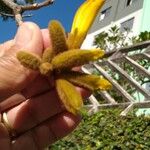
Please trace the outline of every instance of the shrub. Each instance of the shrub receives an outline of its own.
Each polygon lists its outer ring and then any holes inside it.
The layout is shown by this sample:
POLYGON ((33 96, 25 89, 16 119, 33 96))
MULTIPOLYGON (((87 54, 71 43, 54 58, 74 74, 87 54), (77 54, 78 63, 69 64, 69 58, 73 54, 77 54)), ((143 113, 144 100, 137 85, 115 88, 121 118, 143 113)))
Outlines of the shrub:
POLYGON ((142 115, 138 117, 133 114, 131 114, 127 117, 123 117, 119 116, 120 110, 115 109, 117 110, 102 110, 99 112, 91 116, 86 115, 84 116, 82 121, 78 128, 72 133, 68 136, 52 145, 51 148, 53 150, 149 150, 150 148, 150 117, 142 115))

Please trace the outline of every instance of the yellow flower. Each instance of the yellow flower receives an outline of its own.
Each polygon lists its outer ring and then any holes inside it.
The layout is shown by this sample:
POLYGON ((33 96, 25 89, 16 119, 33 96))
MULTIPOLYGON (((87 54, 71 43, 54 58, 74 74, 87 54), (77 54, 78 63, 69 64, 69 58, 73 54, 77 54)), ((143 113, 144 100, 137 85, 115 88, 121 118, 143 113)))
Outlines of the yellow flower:
POLYGON ((80 47, 84 40, 86 36, 88 31, 92 24, 97 14, 105 1, 106 0, 86 0, 79 8, 76 13, 74 19, 72 26, 71 32, 69 36, 68 42, 69 44, 69 48, 80 48, 80 47))
POLYGON ((56 89, 59 97, 68 111, 74 114, 78 113, 83 104, 82 98, 80 94, 76 90, 74 86, 75 85, 92 90, 99 90, 97 89, 104 90, 108 89, 112 86, 107 80, 101 77, 94 75, 87 75, 87 74, 75 71, 72 71, 72 68, 78 66, 86 64, 90 61, 94 61, 100 58, 104 55, 104 51, 99 49, 93 50, 80 50, 79 48, 83 41, 83 37, 85 37, 89 28, 93 21, 97 11, 102 4, 103 0, 87 0, 79 9, 76 16, 71 33, 72 37, 70 35, 68 40, 66 37, 65 32, 61 24, 57 21, 51 21, 49 25, 50 38, 52 44, 52 48, 47 48, 44 52, 42 58, 40 58, 34 54, 30 53, 26 51, 20 51, 17 53, 17 57, 21 64, 26 67, 35 70, 39 71, 43 75, 49 78, 52 74, 54 77, 56 89), (88 18, 86 13, 91 14, 91 18, 86 19, 88 20, 82 20, 88 18), (81 19, 81 24, 79 23, 79 19, 81 19), (76 28, 77 30, 79 32, 76 32, 76 28))

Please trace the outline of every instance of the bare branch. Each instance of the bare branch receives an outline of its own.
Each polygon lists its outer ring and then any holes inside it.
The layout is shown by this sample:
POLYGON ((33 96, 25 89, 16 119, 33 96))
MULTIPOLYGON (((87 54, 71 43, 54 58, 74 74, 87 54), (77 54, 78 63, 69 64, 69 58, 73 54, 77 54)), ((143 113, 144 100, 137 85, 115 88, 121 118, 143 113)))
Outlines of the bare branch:
MULTIPOLYGON (((5 12, 0 12, 1 17, 2 16, 15 17, 13 14, 3 13, 5 12)), ((27 15, 22 15, 23 18, 30 17, 34 16, 31 14, 25 14, 27 15)))
POLYGON ((13 10, 14 16, 18 26, 19 25, 22 23, 22 18, 21 14, 22 12, 21 5, 16 4, 14 1, 10 0, 2 0, 2 3, 3 1, 5 5, 6 3, 6 7, 7 6, 11 9, 13 10))
MULTIPOLYGON (((22 17, 23 18, 22 14, 24 11, 31 10, 36 10, 41 8, 42 7, 47 6, 53 3, 54 0, 45 0, 44 2, 31 4, 32 5, 27 5, 25 6, 16 4, 13 0, 2 0, 3 3, 11 9, 13 10, 13 13, 11 17, 14 17, 18 25, 21 25, 23 21, 22 17)), ((2 14, 1 12, 1 15, 5 15, 6 14, 2 14)), ((6 15, 7 16, 11 16, 7 14, 6 15)))
POLYGON ((3 0, 1 1, 7 5, 5 6, 7 6, 13 10, 14 10, 20 7, 20 5, 16 4, 14 1, 10 0, 3 0))
POLYGON ((28 10, 36 10, 42 8, 40 7, 44 7, 49 5, 53 3, 55 1, 53 0, 46 0, 43 2, 39 3, 35 3, 31 5, 21 6, 21 7, 23 11, 28 10))

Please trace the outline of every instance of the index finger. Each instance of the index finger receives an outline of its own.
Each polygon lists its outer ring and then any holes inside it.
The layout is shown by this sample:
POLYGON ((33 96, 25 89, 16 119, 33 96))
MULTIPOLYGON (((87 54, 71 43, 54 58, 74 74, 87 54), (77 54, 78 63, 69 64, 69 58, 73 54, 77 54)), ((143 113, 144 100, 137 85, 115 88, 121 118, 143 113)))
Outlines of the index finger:
POLYGON ((49 33, 48 29, 41 29, 41 31, 43 39, 43 43, 44 49, 45 49, 49 47, 51 48, 51 42, 49 33))

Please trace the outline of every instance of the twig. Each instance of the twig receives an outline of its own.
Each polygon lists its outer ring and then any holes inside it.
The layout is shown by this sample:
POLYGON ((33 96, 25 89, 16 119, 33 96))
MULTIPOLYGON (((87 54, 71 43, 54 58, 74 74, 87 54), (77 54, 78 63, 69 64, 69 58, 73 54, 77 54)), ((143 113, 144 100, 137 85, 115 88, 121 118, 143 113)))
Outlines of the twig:
POLYGON ((43 2, 39 3, 35 3, 31 5, 21 6, 21 8, 23 11, 28 10, 36 10, 41 8, 42 7, 47 6, 53 3, 55 1, 53 0, 46 0, 43 2))
MULTIPOLYGON (((3 13, 5 12, 0 12, 0 15, 3 16, 14 17, 14 15, 13 14, 3 13)), ((30 17, 34 15, 31 14, 26 14, 28 15, 22 15, 22 18, 30 17)))
POLYGON ((31 10, 36 10, 41 8, 42 7, 47 6, 53 3, 54 0, 45 0, 45 1, 40 3, 36 3, 29 5, 23 6, 25 5, 20 5, 16 4, 13 0, 2 0, 3 3, 11 9, 13 10, 13 14, 12 14, 15 19, 17 23, 17 25, 21 25, 23 21, 22 17, 23 18, 22 14, 24 11, 31 10))

